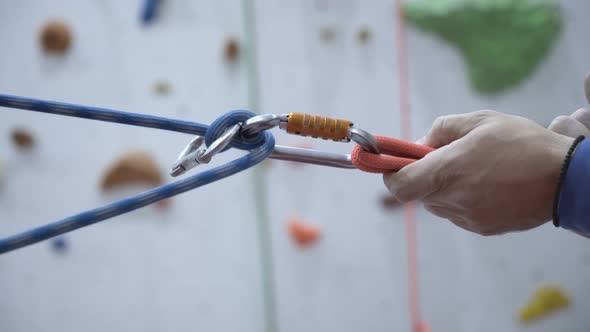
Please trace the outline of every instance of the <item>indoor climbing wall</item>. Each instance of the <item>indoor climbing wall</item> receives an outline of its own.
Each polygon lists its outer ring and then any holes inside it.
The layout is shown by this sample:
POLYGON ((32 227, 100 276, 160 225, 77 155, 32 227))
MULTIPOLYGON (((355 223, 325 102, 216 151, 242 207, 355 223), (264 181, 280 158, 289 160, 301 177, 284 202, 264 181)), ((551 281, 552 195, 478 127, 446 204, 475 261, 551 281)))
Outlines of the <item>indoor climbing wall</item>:
MULTIPOLYGON (((252 211, 255 204, 252 194, 253 174, 248 172, 198 191, 176 197, 164 205, 155 205, 66 235, 57 242, 51 240, 0 257, 0 331, 172 331, 185 330, 214 331, 261 331, 264 325, 256 214, 252 211)), ((238 46, 245 40, 243 15, 239 1, 164 1, 151 23, 141 21, 142 1, 33 1, 1 2, 0 22, 0 84, 2 92, 210 123, 220 114, 232 109, 249 107, 247 61, 236 47, 226 56, 228 40, 233 38, 238 46), (66 22, 71 35, 71 46, 62 53, 44 49, 40 34, 45 24, 55 19, 66 22)), ((3 160, 4 184, 0 193, 0 232, 3 236, 96 207, 171 180, 167 173, 179 152, 192 137, 184 134, 2 108, 0 115, 0 154, 3 160), (30 149, 18 149, 12 142, 11 131, 20 127, 34 135, 35 143, 30 149), (139 175, 139 182, 122 187, 112 184, 129 181, 129 173, 139 175)), ((230 152, 231 156, 220 156, 214 161, 221 162, 239 154, 230 152)))
MULTIPOLYGON (((590 324, 585 308, 590 304, 588 240, 548 225, 529 232, 485 238, 462 231, 418 208, 418 293, 409 290, 405 210, 389 200, 380 176, 357 171, 266 160, 262 166, 158 204, 0 257, 0 331, 313 331, 413 331, 409 298, 419 299, 420 315, 434 331, 586 331, 590 324), (565 309, 527 324, 548 306, 565 309)), ((396 31, 399 21, 394 0, 321 0, 125 1, 103 0, 71 1, 23 1, 0 5, 0 92, 210 123, 227 110, 247 108, 259 113, 305 112, 348 119, 372 133, 401 137, 399 51, 403 46, 396 31)), ((586 18, 590 5, 586 0, 554 1, 546 7, 519 0, 407 0, 407 63, 412 139, 422 136, 437 116, 488 108, 529 117, 546 126, 556 115, 568 114, 584 104, 582 81, 590 66, 590 45, 583 42, 590 23, 586 18), (491 46, 476 37, 482 35, 499 47, 491 46), (519 34, 528 44, 508 37, 519 34)), ((191 136, 155 130, 1 108, 0 113, 0 237, 95 207, 171 180, 167 170, 191 136)), ((353 145, 291 136, 273 130, 279 144, 349 153, 353 145)), ((213 159, 215 166, 241 153, 228 152, 213 159)))

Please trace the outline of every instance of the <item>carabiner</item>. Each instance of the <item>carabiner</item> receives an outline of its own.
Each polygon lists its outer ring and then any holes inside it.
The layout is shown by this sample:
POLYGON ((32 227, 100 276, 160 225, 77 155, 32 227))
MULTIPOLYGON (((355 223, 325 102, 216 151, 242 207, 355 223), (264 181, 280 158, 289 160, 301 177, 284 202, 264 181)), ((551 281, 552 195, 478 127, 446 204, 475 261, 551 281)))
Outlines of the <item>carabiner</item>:
MULTIPOLYGON (((355 142, 365 151, 375 154, 379 154, 379 149, 376 138, 366 131, 355 127, 350 121, 300 113, 291 113, 282 115, 266 114, 253 117, 240 124, 236 124, 210 146, 206 149, 198 149, 203 142, 202 138, 196 137, 185 147, 170 171, 171 176, 177 176, 200 164, 209 162, 212 156, 224 149, 239 132, 243 135, 253 135, 259 132, 277 127, 289 133, 304 136, 310 136, 316 138, 328 139, 341 142, 355 142)), ((276 145, 269 158, 274 159, 334 167, 352 169, 357 168, 352 164, 351 154, 340 154, 316 150, 276 145)))
MULTIPOLYGON (((241 132, 247 135, 277 127, 293 134, 344 142, 354 141, 364 150, 371 153, 379 154, 379 149, 376 138, 366 131, 355 127, 350 121, 317 116, 301 113, 292 113, 283 115, 265 114, 249 118, 242 126, 241 132)), ((327 166, 352 169, 357 168, 352 164, 351 154, 341 154, 309 149, 290 147, 277 145, 269 158, 273 159, 290 161, 327 166)))

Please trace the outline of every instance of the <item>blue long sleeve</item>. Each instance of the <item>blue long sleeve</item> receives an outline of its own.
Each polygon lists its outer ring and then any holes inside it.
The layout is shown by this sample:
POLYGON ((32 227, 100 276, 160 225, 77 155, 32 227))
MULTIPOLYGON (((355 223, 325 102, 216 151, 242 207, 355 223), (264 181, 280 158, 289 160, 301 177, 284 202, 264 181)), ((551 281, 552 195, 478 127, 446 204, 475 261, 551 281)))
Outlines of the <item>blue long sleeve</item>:
POLYGON ((569 230, 590 234, 590 139, 584 139, 578 146, 572 157, 560 190, 557 208, 557 214, 560 226, 569 230))

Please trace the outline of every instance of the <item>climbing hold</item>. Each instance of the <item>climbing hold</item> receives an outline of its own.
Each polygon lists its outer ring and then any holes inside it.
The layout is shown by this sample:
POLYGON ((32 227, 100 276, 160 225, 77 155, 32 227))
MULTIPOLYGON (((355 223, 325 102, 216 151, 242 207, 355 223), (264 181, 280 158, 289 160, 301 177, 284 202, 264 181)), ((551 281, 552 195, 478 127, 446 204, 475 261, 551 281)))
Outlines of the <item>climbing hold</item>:
POLYGON ((367 26, 362 26, 357 33, 357 37, 358 41, 362 44, 365 44, 369 42, 372 36, 372 34, 370 28, 367 26))
POLYGON ((570 304, 570 300, 566 294, 561 291, 558 287, 542 287, 537 289, 531 301, 526 306, 522 308, 519 314, 519 319, 521 323, 528 323, 534 320, 541 318, 566 307, 570 304))
POLYGON ((51 244, 54 251, 60 253, 66 252, 68 247, 66 239, 62 236, 57 238, 52 239, 52 240, 51 244))
POLYGON ((34 146, 35 142, 34 136, 27 130, 23 128, 14 128, 11 133, 12 140, 14 145, 19 149, 24 150, 29 150, 34 146))
POLYGON ((320 28, 319 33, 320 40, 324 42, 325 43, 329 43, 333 41, 336 37, 337 33, 337 31, 335 27, 331 25, 325 25, 320 28))
POLYGON ((155 82, 153 86, 153 90, 154 94, 162 96, 168 95, 171 93, 172 89, 172 84, 168 81, 164 80, 160 80, 155 82))
POLYGON ((226 40, 224 48, 224 55, 227 62, 235 62, 239 56, 240 50, 239 44, 237 40, 233 38, 230 38, 226 40))
POLYGON ((143 24, 150 24, 154 19, 157 15, 158 10, 160 5, 160 0, 143 0, 143 5, 141 9, 141 13, 140 18, 143 24))
POLYGON ((498 93, 516 85, 535 70, 558 37, 562 24, 561 14, 557 5, 537 0, 481 0, 477 1, 457 0, 424 0, 405 3, 404 13, 408 20, 422 30, 434 33, 457 47, 463 55, 467 63, 470 80, 475 90, 484 93, 498 93))
POLYGON ((168 198, 168 199, 161 200, 155 203, 154 206, 159 210, 167 210, 171 207, 172 203, 172 198, 168 198))
POLYGON ((40 35, 40 42, 42 47, 45 51, 49 53, 62 54, 66 52, 69 48, 71 44, 72 40, 72 35, 69 27, 64 21, 60 20, 52 20, 45 23, 41 30, 40 35))
POLYGON ((120 185, 136 183, 144 183, 153 186, 157 186, 162 184, 162 179, 160 169, 155 161, 148 153, 140 151, 133 151, 127 153, 117 160, 109 167, 104 176, 102 182, 102 187, 104 191, 120 185))
POLYGON ((305 222, 300 219, 296 218, 290 218, 287 222, 288 231, 290 235, 293 240, 298 246, 303 248, 308 247, 314 244, 319 239, 320 235, 320 229, 316 226, 305 222))

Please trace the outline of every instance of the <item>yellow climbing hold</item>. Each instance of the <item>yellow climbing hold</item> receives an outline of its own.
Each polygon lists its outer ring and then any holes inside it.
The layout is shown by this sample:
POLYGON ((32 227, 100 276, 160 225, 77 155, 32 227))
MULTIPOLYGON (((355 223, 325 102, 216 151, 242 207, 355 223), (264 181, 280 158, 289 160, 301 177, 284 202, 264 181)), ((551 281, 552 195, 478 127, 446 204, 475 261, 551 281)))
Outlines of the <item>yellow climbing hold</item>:
POLYGON ((537 289, 531 301, 526 306, 522 308, 519 314, 519 319, 521 323, 527 323, 544 317, 559 310, 566 308, 570 303, 570 299, 562 290, 557 287, 542 287, 537 289))

